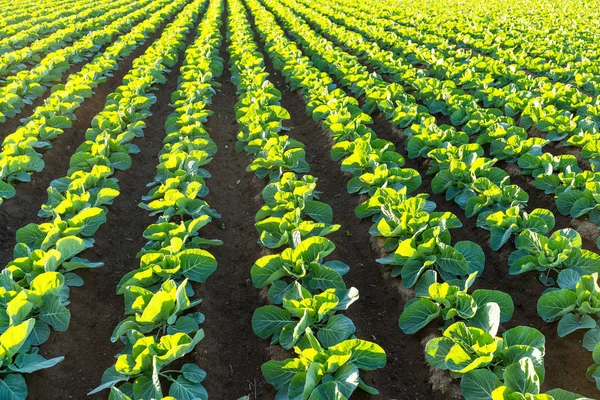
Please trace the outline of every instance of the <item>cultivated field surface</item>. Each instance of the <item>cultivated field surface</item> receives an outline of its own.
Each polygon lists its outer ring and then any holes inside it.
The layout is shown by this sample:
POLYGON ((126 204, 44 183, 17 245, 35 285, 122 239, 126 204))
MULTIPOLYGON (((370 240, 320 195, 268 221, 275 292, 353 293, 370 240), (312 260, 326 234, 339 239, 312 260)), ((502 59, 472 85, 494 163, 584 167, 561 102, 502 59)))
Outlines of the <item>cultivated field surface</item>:
POLYGON ((327 0, 0 0, 0 400, 161 400, 590 400, 600 395, 600 0, 545 0, 327 0))

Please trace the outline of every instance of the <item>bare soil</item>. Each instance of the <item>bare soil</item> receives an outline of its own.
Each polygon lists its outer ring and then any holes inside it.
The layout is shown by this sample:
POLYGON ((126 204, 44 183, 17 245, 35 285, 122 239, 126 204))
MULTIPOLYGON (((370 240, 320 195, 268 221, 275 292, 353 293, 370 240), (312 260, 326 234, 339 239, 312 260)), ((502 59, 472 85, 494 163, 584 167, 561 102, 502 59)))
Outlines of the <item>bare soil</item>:
MULTIPOLYGON (((229 55, 223 38, 220 54, 226 65, 223 75, 217 80, 222 86, 213 98, 210 108, 214 113, 208 120, 207 127, 219 150, 207 168, 213 176, 208 183, 210 192, 206 199, 222 215, 222 219, 214 222, 204 231, 206 236, 221 239, 225 244, 211 250, 219 263, 217 270, 199 290, 203 299, 201 310, 206 316, 205 332, 207 336, 194 353, 194 358, 207 372, 205 387, 213 399, 235 399, 248 394, 252 400, 275 398, 276 391, 263 378, 260 366, 271 358, 269 343, 256 336, 252 331, 251 318, 256 308, 266 304, 260 290, 254 287, 250 280, 250 268, 261 255, 261 246, 257 243, 258 235, 254 227, 254 216, 260 207, 257 198, 265 183, 255 178, 244 170, 252 160, 243 153, 236 153, 235 146, 239 130, 235 117, 234 106, 237 101, 236 88, 232 83, 229 68, 229 55)), ((225 11, 221 30, 224 39, 227 16, 225 11)))

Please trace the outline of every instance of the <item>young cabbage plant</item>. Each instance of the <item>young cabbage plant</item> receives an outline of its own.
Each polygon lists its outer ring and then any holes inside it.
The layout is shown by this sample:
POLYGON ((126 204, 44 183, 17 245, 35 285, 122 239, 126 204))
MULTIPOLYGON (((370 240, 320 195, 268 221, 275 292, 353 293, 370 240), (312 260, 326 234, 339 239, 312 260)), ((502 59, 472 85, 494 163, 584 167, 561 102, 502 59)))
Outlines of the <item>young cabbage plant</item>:
POLYGON ((286 245, 295 246, 300 241, 312 236, 325 236, 339 229, 339 225, 331 223, 333 219, 333 214, 330 206, 325 203, 314 200, 316 184, 316 179, 311 176, 306 176, 299 181, 293 173, 287 173, 282 178, 286 179, 281 182, 275 181, 266 186, 262 193, 266 204, 260 209, 255 218, 255 227, 259 234, 259 243, 269 248, 276 248, 286 245))
MULTIPOLYGON (((473 194, 472 188, 476 179, 481 178, 486 178, 492 183, 499 186, 503 186, 509 184, 509 178, 507 173, 503 170, 493 166, 497 160, 493 159, 488 159, 479 155, 480 151, 475 148, 459 158, 450 157, 446 160, 446 154, 441 154, 435 157, 436 162, 430 169, 440 168, 432 180, 432 190, 434 194, 442 193, 446 193, 446 199, 455 201, 462 209, 466 209, 468 200, 473 194)), ((480 146, 472 144, 460 146, 480 146)), ((430 155, 435 152, 437 150, 433 150, 430 155)))
MULTIPOLYGON (((307 215, 301 208, 297 208, 288 212, 281 217, 269 217, 255 223, 255 227, 259 235, 259 243, 268 248, 278 248, 285 245, 295 246, 302 241, 310 237, 319 236, 326 236, 340 229, 340 225, 322 222, 317 222, 309 220, 307 215)), ((327 207, 322 207, 323 211, 330 210, 329 206, 322 204, 327 207)), ((317 206, 313 202, 312 206, 317 206)), ((318 218, 323 215, 317 215, 318 218)))
POLYGON ((472 273, 465 282, 463 286, 454 286, 445 282, 437 283, 437 273, 431 269, 424 273, 415 287, 417 297, 407 302, 399 320, 399 327, 407 334, 412 334, 422 329, 435 319, 441 316, 445 324, 442 330, 454 323, 457 319, 462 320, 469 326, 480 328, 489 332, 495 333, 498 328, 499 323, 508 321, 512 316, 514 309, 513 301, 509 295, 501 291, 480 289, 468 295, 467 291, 477 277, 477 272, 472 273))
MULTIPOLYGON (((386 188, 379 188, 364 202, 355 208, 355 216, 362 219, 372 217, 373 221, 378 221, 385 216, 388 210, 392 210, 398 207, 402 208, 402 204, 409 204, 407 201, 412 198, 426 200, 429 194, 420 193, 413 196, 409 197, 407 193, 406 187, 397 190, 386 188)), ((436 204, 430 201, 421 202, 421 200, 412 200, 416 202, 413 206, 418 208, 409 213, 401 212, 399 216, 407 215, 417 217, 424 210, 428 215, 435 210, 436 204)), ((379 229, 374 226, 371 230, 379 229)), ((394 220, 394 218, 389 219, 394 220)))
POLYGON ((563 337, 579 329, 588 329, 597 330, 598 314, 600 310, 600 287, 598 283, 598 273, 580 276, 574 269, 565 269, 560 272, 557 281, 559 288, 547 290, 539 299, 537 305, 537 312, 545 322, 553 322, 558 321, 557 332, 559 336, 563 337))
POLYGON ((8 327, 4 326, 0 335, 0 345, 2 350, 0 353, 0 366, 4 369, 7 374, 0 379, 4 395, 17 400, 25 400, 27 397, 27 387, 25 379, 22 374, 27 373, 32 373, 36 371, 52 367, 62 361, 64 357, 57 357, 50 359, 46 359, 38 353, 39 349, 33 346, 38 346, 47 340, 50 333, 48 326, 42 321, 30 318, 17 323, 12 324, 8 327))
POLYGON ((66 219, 88 207, 101 207, 112 204, 113 200, 120 194, 119 187, 115 178, 109 178, 113 174, 108 166, 95 165, 90 172, 84 171, 78 171, 66 177, 60 178, 51 182, 50 186, 47 190, 48 194, 48 199, 38 212, 38 216, 44 218, 51 217, 56 218, 61 217, 66 219))
POLYGON ((550 153, 546 153, 539 155, 528 153, 523 155, 518 159, 518 164, 523 174, 532 176, 536 178, 540 175, 549 175, 561 173, 579 173, 583 171, 578 166, 577 158, 573 155, 567 154, 556 156, 550 153))
POLYGON ((315 400, 337 399, 348 400, 357 388, 364 390, 371 394, 379 394, 376 389, 367 385, 360 377, 360 370, 370 371, 384 367, 386 363, 386 355, 383 349, 374 343, 359 339, 349 339, 327 348, 322 345, 310 329, 306 328, 304 337, 294 349, 298 357, 280 361, 269 361, 262 365, 261 369, 266 380, 278 391, 277 398, 286 399, 300 398, 315 400))
POLYGON ((146 195, 142 197, 142 201, 150 201, 159 199, 165 197, 170 190, 177 190, 183 193, 196 193, 198 197, 205 197, 208 193, 208 188, 204 179, 209 176, 203 169, 199 168, 201 164, 196 157, 188 157, 189 153, 194 151, 192 149, 188 152, 177 152, 170 154, 172 156, 158 166, 163 170, 156 174, 161 176, 161 179, 155 179, 151 186, 155 186, 146 195), (180 164, 183 167, 171 173, 172 168, 179 168, 180 164))
POLYGON ((265 186, 261 193, 263 200, 265 203, 257 213, 255 217, 255 223, 269 217, 282 217, 287 213, 296 209, 300 208, 317 222, 324 222, 331 223, 333 216, 330 206, 323 202, 317 201, 319 192, 316 189, 317 179, 310 175, 304 175, 300 177, 291 172, 285 172, 279 180, 271 182, 265 186))
MULTIPOLYGON (((82 237, 85 244, 90 248, 93 243, 92 237, 102 224, 106 222, 106 212, 104 208, 98 207, 89 207, 89 204, 85 200, 81 202, 88 204, 88 206, 72 213, 66 210, 66 220, 63 220, 60 215, 53 219, 53 221, 39 224, 30 224, 18 229, 16 235, 18 246, 25 246, 31 251, 39 249, 46 251, 57 244, 59 240, 65 238, 82 237)), ((73 200, 72 204, 77 204, 77 209, 79 209, 79 201, 73 197, 67 195, 67 199, 73 200)))
POLYGON ((495 251, 499 250, 512 236, 525 231, 530 231, 544 235, 548 234, 554 227, 555 223, 555 218, 551 211, 541 208, 535 209, 530 213, 525 212, 518 206, 514 206, 503 211, 499 211, 489 214, 485 220, 485 225, 480 226, 491 231, 490 240, 490 246, 495 251))
MULTIPOLYGON (((458 146, 448 142, 444 142, 443 146, 431 150, 426 156, 431 160, 427 174, 436 173, 442 170, 449 169, 452 162, 455 161, 467 163, 472 163, 472 161, 479 159, 484 160, 484 151, 480 144, 474 143, 467 143, 459 145, 458 146)), ((489 167, 494 163, 489 163, 489 167)))
POLYGON ((584 336, 583 345, 586 349, 592 352, 592 356, 594 363, 587 368, 586 375, 590 381, 595 382, 597 389, 600 390, 600 327, 596 327, 586 332, 584 336))
POLYGON ((114 342, 132 330, 146 334, 158 329, 169 333, 182 332, 189 334, 199 329, 199 325, 205 319, 201 313, 192 313, 182 314, 187 310, 199 304, 201 299, 190 301, 187 291, 192 289, 188 287, 188 280, 184 279, 179 285, 174 280, 170 279, 165 281, 156 289, 152 287, 149 289, 137 286, 127 286, 124 291, 125 303, 125 317, 115 328, 110 339, 114 342))
POLYGON ((341 298, 337 295, 349 292, 330 289, 314 295, 298 282, 294 282, 283 297, 282 308, 272 305, 267 305, 259 308, 254 312, 252 320, 253 332, 265 340, 272 336, 271 344, 280 343, 285 349, 291 349, 303 338, 306 328, 316 331, 316 335, 322 345, 327 348, 335 345, 351 337, 355 331, 355 326, 349 318, 336 312, 346 310, 352 303, 358 299, 358 291, 352 287, 351 291, 357 296, 341 298))
POLYGON ((208 215, 204 215, 197 218, 183 220, 178 224, 174 222, 158 222, 147 227, 143 234, 144 238, 148 239, 148 241, 138 254, 139 257, 151 253, 171 254, 173 244, 177 247, 180 242, 185 243, 185 249, 206 249, 212 246, 218 246, 222 245, 222 241, 214 239, 207 239, 199 236, 199 231, 213 219, 208 215))
POLYGON ((500 377, 487 369, 480 369, 467 373, 461 380, 461 391, 466 400, 488 399, 497 400, 592 400, 588 398, 562 389, 553 389, 545 393, 541 393, 541 380, 536 371, 533 359, 529 357, 524 357, 505 368, 500 377))
MULTIPOLYGON (((309 166, 305 159, 306 156, 303 144, 284 135, 270 138, 265 142, 256 143, 260 149, 251 164, 246 169, 247 172, 254 172, 258 178, 263 179, 268 175, 270 179, 278 178, 286 171, 291 171, 299 173, 305 173, 309 171, 309 166)), ((254 141, 249 143, 249 147, 254 146, 254 141)))
MULTIPOLYGON (((512 135, 507 137, 493 138, 490 144, 490 155, 500 160, 504 160, 511 163, 516 162, 524 155, 540 156, 543 151, 543 147, 549 143, 549 141, 545 139, 537 137, 527 137, 526 131, 524 136, 512 135)), ((510 127, 516 129, 521 129, 517 127, 510 127)))
POLYGON ((398 191, 406 186, 407 192, 411 192, 415 190, 420 186, 422 182, 420 174, 416 170, 409 168, 390 167, 386 164, 375 165, 373 170, 351 178, 347 184, 347 189, 348 193, 355 193, 372 195, 379 188, 389 187, 398 191))
POLYGON ((557 196, 556 201, 557 207, 559 212, 564 215, 569 215, 576 219, 584 215, 588 215, 589 220, 597 225, 600 225, 600 183, 597 174, 596 174, 585 182, 585 186, 580 189, 565 190, 557 196))
POLYGON ((421 124, 413 124, 410 128, 405 130, 404 134, 408 136, 406 147, 409 158, 427 157, 430 152, 437 149, 451 146, 460 147, 469 143, 468 135, 462 131, 458 131, 452 127, 445 125, 439 126, 435 124, 435 119, 421 117, 421 124))
POLYGON ((427 343, 425 353, 427 362, 434 367, 450 371, 451 376, 461 379, 461 390, 466 399, 471 400, 491 397, 493 390, 502 385, 502 379, 505 385, 511 385, 512 374, 525 365, 531 379, 539 383, 543 383, 545 373, 543 361, 545 350, 545 338, 538 330, 529 327, 519 326, 505 331, 500 338, 482 329, 468 326, 463 322, 456 322, 445 330, 442 337, 432 339, 427 343))
POLYGON ((450 234, 443 223, 436 226, 424 229, 411 237, 401 240, 395 251, 388 256, 377 260, 378 263, 394 265, 392 276, 401 276, 404 286, 409 288, 415 285, 422 274, 429 269, 436 270, 444 281, 453 282, 465 280, 472 272, 482 273, 484 266, 485 257, 482 248, 473 242, 467 241, 458 242, 452 246, 450 234))
POLYGON ((553 286, 555 282, 554 278, 550 275, 551 271, 557 274, 566 269, 574 271, 579 275, 583 275, 600 272, 600 256, 592 252, 582 248, 582 240, 578 232, 572 229, 568 228, 553 232, 549 237, 529 230, 521 232, 515 240, 516 250, 509 257, 508 262, 510 266, 509 274, 515 275, 534 270, 540 272, 540 281, 548 286, 553 286))
POLYGON ((579 199, 579 195, 571 196, 570 195, 560 196, 564 193, 572 191, 585 191, 587 184, 594 182, 600 182, 600 173, 587 170, 579 173, 573 172, 561 172, 557 174, 547 175, 539 175, 535 180, 535 187, 542 190, 547 194, 557 194, 556 201, 557 207, 561 214, 569 214, 574 203, 579 199))
POLYGON ((517 206, 521 207, 526 205, 529 199, 528 193, 517 185, 508 185, 504 184, 498 185, 494 183, 487 178, 483 177, 475 179, 471 188, 471 193, 466 194, 467 199, 465 211, 465 215, 469 218, 478 214, 478 221, 484 221, 489 214, 499 211, 504 211, 509 208, 517 206))
POLYGON ((118 356, 115 365, 105 370, 99 386, 87 394, 94 394, 106 389, 111 389, 111 396, 122 399, 128 398, 137 400, 155 398, 164 399, 163 381, 169 382, 168 394, 176 399, 208 399, 208 394, 201 383, 206 375, 204 371, 194 364, 185 364, 178 370, 170 370, 164 369, 171 363, 194 350, 195 346, 204 338, 204 331, 200 329, 190 334, 179 332, 161 336, 158 342, 153 335, 147 336, 135 330, 129 330, 123 338, 126 346, 122 353, 118 356))
POLYGON ((251 276, 254 286, 258 288, 269 286, 269 296, 273 304, 282 304, 284 294, 290 289, 294 281, 299 280, 304 288, 314 294, 329 289, 334 289, 346 292, 346 285, 342 277, 349 269, 348 265, 336 260, 324 261, 323 259, 334 251, 335 245, 328 239, 317 236, 302 241, 294 248, 287 248, 281 253, 262 257, 251 267, 251 276))
POLYGON ((386 238, 384 247, 386 251, 395 251, 400 241, 414 236, 431 227, 442 226, 447 230, 462 226, 460 220, 453 214, 449 212, 434 212, 436 204, 426 199, 428 195, 420 194, 414 197, 408 197, 405 190, 396 191, 387 188, 378 190, 375 195, 355 209, 357 216, 366 216, 373 215, 374 223, 368 232, 373 236, 380 236, 386 238))
MULTIPOLYGON (((345 150, 348 154, 343 160, 341 164, 342 171, 350 173, 354 177, 359 176, 367 172, 373 171, 378 165, 386 165, 388 169, 397 168, 401 168, 404 164, 405 160, 400 154, 396 152, 393 143, 380 139, 367 141, 362 138, 360 140, 356 140, 346 146, 345 150)), ((335 156, 342 155, 340 147, 348 142, 337 143, 331 151, 335 156)))

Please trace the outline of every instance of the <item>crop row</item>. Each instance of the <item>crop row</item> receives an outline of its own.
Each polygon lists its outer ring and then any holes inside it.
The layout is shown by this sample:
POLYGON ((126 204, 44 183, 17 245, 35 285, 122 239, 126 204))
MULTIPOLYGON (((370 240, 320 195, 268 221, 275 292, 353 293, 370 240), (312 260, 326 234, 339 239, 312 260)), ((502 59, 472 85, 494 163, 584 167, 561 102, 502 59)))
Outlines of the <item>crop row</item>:
POLYGON ((275 252, 258 259, 251 268, 251 278, 255 287, 267 289, 270 303, 257 309, 252 317, 252 328, 257 335, 296 353, 296 357, 280 361, 270 360, 261 366, 264 378, 278 390, 277 398, 285 399, 300 398, 316 400, 329 398, 348 399, 358 387, 374 395, 379 392, 361 379, 359 370, 372 370, 384 367, 387 355, 378 344, 356 338, 354 334, 356 329, 351 319, 341 313, 358 300, 359 294, 356 288, 348 288, 343 277, 351 267, 338 260, 325 260, 335 249, 335 244, 324 236, 338 230, 340 226, 332 223, 333 214, 330 206, 318 200, 317 179, 307 174, 309 166, 305 159, 304 144, 279 133, 285 129, 282 122, 290 115, 280 104, 281 94, 268 79, 269 74, 264 71, 264 60, 256 45, 244 7, 240 1, 229 1, 228 35, 231 60, 232 81, 237 86, 239 99, 235 107, 240 131, 236 148, 249 154, 252 160, 247 169, 261 179, 268 177, 269 182, 262 191, 263 205, 255 216, 255 225, 261 245, 275 252))
MULTIPOLYGON (((408 158, 420 158, 432 176, 431 191, 455 202, 478 227, 489 232, 490 248, 495 251, 514 241, 515 249, 507 260, 509 275, 535 272, 546 289, 536 302, 541 319, 556 323, 559 337, 585 329, 583 346, 593 353, 587 376, 600 388, 600 255, 583 248, 582 236, 573 228, 556 230, 554 213, 543 207, 528 211, 530 192, 510 182, 510 173, 496 166, 501 161, 516 164, 511 173, 533 176, 535 188, 554 196, 559 213, 600 224, 600 80, 591 32, 586 24, 575 30, 582 35, 556 34, 576 46, 574 51, 516 22, 496 21, 472 31, 457 14, 444 24, 439 13, 425 16, 411 8, 391 10, 375 2, 354 0, 317 3, 306 0, 227 0, 227 38, 233 84, 238 88, 235 115, 240 129, 236 149, 252 158, 246 171, 267 182, 261 193, 263 203, 254 220, 263 254, 249 270, 253 286, 264 291, 270 304, 255 309, 251 325, 256 335, 296 355, 283 361, 271 360, 262 365, 263 376, 278 392, 277 399, 348 399, 358 388, 377 395, 359 373, 384 367, 387 354, 378 344, 356 338, 357 327, 345 313, 358 298, 358 289, 346 285, 344 276, 351 268, 341 261, 327 259, 337 248, 327 236, 339 230, 330 206, 319 199, 316 177, 310 175, 303 143, 285 134, 289 112, 281 105, 282 95, 270 80, 253 31, 253 25, 273 65, 302 96, 308 115, 323 126, 332 139, 331 157, 348 177, 347 192, 361 196, 354 215, 372 222, 369 233, 387 255, 376 261, 389 266, 412 296, 399 318, 399 329, 410 335, 436 324, 442 333, 425 344, 425 358, 431 367, 451 372, 466 399, 585 399, 559 388, 543 393, 545 336, 527 325, 504 329, 514 312, 513 299, 501 290, 472 289, 485 267, 484 249, 472 241, 456 241, 451 231, 463 225, 457 214, 439 210, 426 194, 415 194, 423 182, 419 171, 407 167, 395 143, 377 137, 370 114, 381 113, 404 137, 408 158), (526 30, 525 40, 509 30, 508 43, 496 48, 488 41, 508 26, 526 30), (530 58, 527 37, 541 45, 530 58), (562 154, 562 146, 581 147, 575 154, 562 154), (585 58, 578 52, 590 45, 585 58)), ((204 337, 196 287, 214 272, 218 263, 208 249, 222 242, 201 237, 202 228, 221 215, 205 201, 210 173, 204 169, 218 149, 203 125, 212 113, 208 109, 224 67, 219 55, 224 0, 180 0, 96 2, 55 0, 55 13, 36 11, 32 1, 6 6, 0 17, 0 120, 14 117, 52 86, 51 94, 2 143, 0 150, 0 203, 16 195, 15 183, 28 181, 44 168, 43 152, 76 118, 74 110, 168 19, 175 19, 135 62, 85 132, 85 140, 70 158, 68 174, 50 183, 48 200, 37 214, 48 221, 18 228, 13 259, 0 274, 0 398, 25 399, 28 391, 23 375, 56 365, 63 357, 44 359, 38 351, 52 331, 66 331, 70 323, 69 288, 84 285, 74 270, 103 266, 80 256, 94 245, 94 234, 106 220, 107 208, 121 192, 114 173, 129 169, 139 148, 131 141, 142 136, 156 90, 175 63, 200 15, 204 15, 181 68, 154 180, 140 206, 158 219, 142 233, 149 242, 139 251, 140 267, 124 275, 116 289, 124 297, 125 315, 110 338, 125 345, 91 394, 110 388, 110 399, 206 399, 205 371, 185 358, 204 337), (66 70, 95 56, 60 84, 66 70)))
MULTIPOLYGON (((527 214, 523 208, 529 198, 522 188, 509 184, 507 173, 492 166, 497 160, 483 158, 481 148, 476 145, 465 144, 453 149, 452 140, 428 140, 426 150, 418 153, 430 159, 430 173, 436 174, 432 181, 433 192, 445 192, 448 199, 454 198, 469 217, 479 214, 478 226, 491 231, 490 242, 492 249, 496 250, 514 235, 518 235, 515 242, 517 249, 509 258, 510 274, 518 274, 534 270, 540 271, 540 280, 547 286, 558 284, 561 290, 553 294, 545 293, 538 302, 538 313, 547 322, 560 320, 558 330, 560 336, 564 336, 578 329, 587 329, 585 347, 593 351, 598 341, 594 308, 588 309, 585 304, 597 301, 597 287, 590 288, 585 296, 574 298, 573 293, 580 293, 590 280, 594 281, 600 268, 600 258, 597 254, 583 249, 580 235, 572 229, 565 229, 549 234, 554 225, 554 218, 549 210, 537 209, 527 214), (555 273, 555 278, 549 275, 555 273)), ((332 68, 342 79, 348 79, 357 94, 364 94, 369 88, 368 77, 359 75, 355 64, 350 64, 351 57, 342 58, 343 53, 332 68)), ((380 261, 394 265, 400 261, 404 250, 399 246, 394 255, 380 261)), ((323 57, 334 57, 334 51, 325 52, 314 44, 311 50, 323 57)), ((598 381, 596 371, 598 364, 593 364, 588 371, 589 377, 598 381)), ((304 34, 301 39, 290 25, 289 30, 296 33, 296 38, 307 45, 310 35, 304 34)), ((416 129, 414 124, 408 131, 409 137, 407 144, 410 153, 411 140, 416 129)), ((385 100, 376 102, 385 113, 388 104, 385 100)), ((425 132, 420 131, 420 146, 425 132)), ((294 10, 303 10, 295 5, 294 10)), ((595 355, 596 362, 600 359, 595 355)))
POLYGON ((75 63, 84 61, 95 54, 105 45, 114 41, 114 36, 126 32, 132 28, 135 23, 147 15, 147 12, 152 12, 159 8, 157 3, 148 5, 149 1, 143 0, 136 3, 126 3, 122 6, 116 2, 112 10, 98 17, 88 20, 89 25, 80 30, 87 34, 84 38, 67 47, 61 48, 48 54, 33 68, 19 72, 5 78, 5 85, 0 88, 0 112, 3 120, 14 117, 21 112, 25 104, 31 104, 37 98, 43 95, 48 86, 59 84, 64 73, 75 63))
POLYGON ((59 29, 63 29, 72 25, 76 26, 87 19, 104 13, 111 9, 112 3, 108 1, 103 1, 98 4, 95 3, 91 6, 82 2, 73 5, 68 3, 57 7, 54 11, 48 14, 53 18, 48 22, 42 22, 38 24, 32 23, 28 20, 25 20, 15 26, 17 34, 12 35, 8 34, 0 39, 0 55, 4 55, 11 52, 16 48, 24 47, 33 41, 37 40, 59 29))
MULTIPOLYGON (((103 24, 98 24, 98 21, 103 22, 106 18, 105 12, 111 9, 104 3, 101 4, 88 10, 93 12, 84 20, 76 24, 68 26, 58 30, 47 36, 36 37, 34 41, 25 47, 13 46, 5 52, 0 54, 0 76, 4 80, 7 75, 14 74, 28 67, 28 64, 34 64, 39 63, 46 54, 49 54, 61 48, 71 42, 80 39, 88 32, 92 30, 101 28, 103 24)), ((112 3, 112 8, 118 8, 124 3, 119 1, 112 3)))
MULTIPOLYGON (((411 143, 411 135, 406 145, 410 156, 412 144, 413 155, 424 155, 431 160, 429 172, 437 174, 432 181, 433 192, 445 192, 448 199, 453 198, 466 212, 467 217, 478 215, 478 226, 491 231, 490 242, 492 249, 496 250, 517 233, 516 243, 517 250, 509 256, 510 275, 539 270, 541 282, 548 286, 558 285, 561 290, 551 293, 546 293, 538 300, 538 313, 547 322, 559 320, 558 330, 559 336, 564 336, 578 329, 589 329, 584 346, 593 352, 598 342, 598 333, 595 317, 595 308, 588 309, 585 304, 597 301, 597 285, 589 290, 585 296, 574 298, 575 293, 579 294, 590 280, 595 282, 600 268, 600 256, 582 248, 582 237, 573 229, 565 229, 549 234, 554 225, 554 218, 549 210, 537 209, 525 214, 524 208, 529 197, 523 189, 509 183, 507 173, 492 166, 497 160, 482 158, 483 151, 479 145, 464 144, 454 148, 452 139, 446 138, 442 144, 438 137, 428 141, 423 139, 425 132, 419 131, 419 144, 411 143), (551 271, 555 277, 550 276, 551 271)), ((595 362, 588 371, 589 377, 598 381, 596 372, 599 355, 594 355, 595 362)), ((368 89, 368 84, 355 83, 354 88, 368 89)), ((355 71, 350 79, 361 80, 355 71)), ((414 125, 407 131, 412 135, 416 130, 414 125)), ((379 108, 385 112, 386 102, 379 108)), ((394 258, 383 261, 395 262, 394 258)), ((598 193, 592 187, 591 193, 598 193)), ((347 66, 350 71, 354 66, 347 66)), ((565 194, 573 195, 572 191, 565 194)), ((339 74, 344 75, 343 69, 339 74)))
MULTIPOLYGON (((25 20, 30 20, 38 23, 44 21, 44 22, 52 20, 49 18, 45 18, 42 16, 51 17, 55 17, 52 13, 48 13, 47 9, 43 7, 39 7, 39 4, 33 1, 26 1, 14 2, 6 0, 1 3, 2 10, 0 13, 0 26, 1 32, 5 35, 9 33, 23 28, 19 23, 25 20)), ((72 5, 81 0, 51 0, 45 3, 50 7, 60 8, 68 3, 72 5)))
MULTIPOLYGON (((413 27, 430 32, 433 25, 437 27, 434 33, 464 49, 474 49, 479 52, 509 63, 522 70, 545 76, 553 81, 571 83, 597 95, 600 88, 599 72, 596 63, 599 57, 598 48, 592 27, 586 18, 581 18, 572 7, 567 6, 568 13, 561 15, 559 21, 553 5, 540 12, 540 4, 525 3, 518 5, 536 13, 537 17, 533 19, 511 18, 504 21, 496 18, 484 20, 476 8, 469 11, 471 24, 467 27, 461 15, 449 15, 447 7, 441 15, 433 9, 428 9, 413 27), (561 25, 560 31, 548 27, 552 25, 561 25)), ((412 10, 407 10, 406 14, 398 9, 390 9, 386 16, 403 25, 412 25, 415 20, 412 10)), ((498 12, 514 13, 514 10, 498 10, 498 12)), ((589 7, 590 13, 594 7, 589 7)))

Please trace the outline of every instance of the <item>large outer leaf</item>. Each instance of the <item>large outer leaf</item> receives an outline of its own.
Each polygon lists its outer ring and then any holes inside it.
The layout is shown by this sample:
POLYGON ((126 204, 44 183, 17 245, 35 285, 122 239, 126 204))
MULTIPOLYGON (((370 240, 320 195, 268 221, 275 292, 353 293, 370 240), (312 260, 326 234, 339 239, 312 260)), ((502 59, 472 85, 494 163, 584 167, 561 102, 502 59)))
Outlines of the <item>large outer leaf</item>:
POLYGON ((357 339, 350 339, 328 349, 331 354, 347 354, 350 350, 351 354, 349 362, 355 364, 359 369, 372 370, 384 367, 387 361, 385 351, 377 344, 363 340, 357 339))
POLYGON ((88 393, 88 395, 91 395, 101 391, 107 388, 113 387, 115 385, 120 382, 128 381, 128 377, 118 372, 114 366, 113 366, 105 370, 101 379, 101 384, 96 388, 88 393))
POLYGON ((587 315, 581 315, 581 316, 570 313, 568 313, 561 318, 558 324, 557 329, 558 336, 563 337, 579 329, 591 329, 596 327, 596 321, 591 316, 587 315))
POLYGON ((0 398, 4 400, 25 400, 27 396, 27 386, 25 380, 22 375, 18 374, 8 374, 4 379, 0 379, 0 398))
POLYGON ((506 293, 496 290, 492 290, 481 289, 475 290, 472 294, 472 296, 475 300, 478 306, 480 307, 487 303, 493 302, 499 305, 501 313, 500 316, 500 322, 505 322, 511 319, 514 311, 514 304, 511 297, 506 293))
POLYGON ((448 368, 446 364, 446 358, 448 354, 454 345, 454 341, 452 339, 445 337, 437 337, 439 338, 434 338, 428 341, 425 348, 425 354, 427 362, 432 366, 443 370, 447 370, 448 368))
POLYGON ((304 368, 299 359, 289 359, 284 361, 279 361, 271 360, 265 363, 261 366, 261 370, 267 382, 274 386, 276 390, 278 390, 289 383, 297 372, 303 372, 304 368))
POLYGON ((458 251, 464 256, 467 261, 468 265, 468 272, 471 273, 475 272, 479 272, 479 276, 484 269, 485 259, 485 255, 482 248, 474 242, 468 241, 463 241, 455 243, 454 248, 458 251))
POLYGON ((318 340, 327 348, 331 347, 347 339, 355 332, 355 326, 351 319, 342 314, 338 314, 330 317, 325 326, 318 330, 317 335, 318 340))
POLYGON ((45 303, 40 309, 40 319, 50 325, 55 331, 66 331, 69 325, 71 312, 61 303, 59 296, 46 297, 45 303))
POLYGON ((179 253, 179 258, 183 275, 193 281, 201 283, 205 282, 208 277, 217 269, 217 262, 213 255, 204 250, 198 249, 188 249, 179 253))
POLYGON ((442 270, 452 275, 461 276, 469 274, 469 265, 466 259, 461 252, 451 246, 447 245, 440 245, 441 253, 437 260, 437 263, 442 270))
POLYGON ((48 360, 38 354, 20 353, 16 358, 14 364, 8 367, 11 371, 22 373, 31 373, 39 370, 44 369, 50 368, 62 361, 65 358, 61 356, 53 358, 48 360))
POLYGON ((405 334, 412 334, 420 330, 440 315, 441 311, 440 307, 434 302, 428 299, 421 298, 407 306, 399 318, 399 326, 405 334))
POLYGON ((311 262, 319 260, 323 258, 332 253, 336 246, 330 240, 323 237, 316 236, 307 239, 303 241, 298 245, 294 251, 294 255, 300 258, 306 262, 311 262))
POLYGON ((479 328, 489 333, 490 335, 495 336, 498 330, 500 322, 500 307, 495 303, 491 302, 484 305, 478 308, 476 313, 468 322, 468 326, 471 326, 479 328))
POLYGON ((461 391, 466 400, 487 400, 491 399, 493 390, 501 385, 501 382, 495 374, 489 370, 485 369, 477 369, 479 370, 470 371, 462 377, 460 385, 461 391))
POLYGON ((562 389, 556 388, 558 389, 553 389, 546 392, 546 394, 552 396, 554 400, 593 400, 590 398, 588 398, 584 396, 577 394, 562 389))
POLYGON ((269 338, 284 327, 292 322, 291 313, 288 311, 272 305, 267 305, 257 309, 254 313, 252 319, 252 329, 256 335, 263 339, 269 338))
POLYGON ((309 216, 317 222, 327 223, 331 223, 333 219, 333 213, 331 208, 328 204, 318 201, 307 201, 303 211, 309 216))
POLYGON ((551 291, 542 295, 538 301, 537 308, 538 313, 544 321, 551 322, 574 310, 576 306, 577 296, 573 291, 566 289, 560 289, 558 290, 551 291))
POLYGON ((518 326, 504 332, 502 336, 505 342, 505 346, 508 347, 515 345, 523 345, 535 347, 544 353, 545 345, 545 336, 541 332, 534 328, 523 326, 518 326))
POLYGON ((58 240, 56 244, 56 248, 60 253, 60 257, 59 264, 71 258, 81 252, 85 250, 87 247, 85 243, 81 238, 74 236, 68 236, 62 238, 58 240))
POLYGON ((519 362, 508 366, 505 370, 503 376, 505 385, 516 392, 525 393, 538 394, 540 389, 540 380, 535 370, 533 363, 530 358, 524 357, 519 362))
POLYGON ((206 390, 201 383, 194 383, 189 381, 182 376, 178 376, 176 381, 172 383, 169 389, 169 395, 173 397, 178 400, 208 400, 208 394, 206 390))
POLYGON ((12 358, 21 348, 34 328, 35 323, 35 319, 31 318, 19 324, 9 327, 0 337, 0 344, 5 352, 6 351, 8 358, 12 358))

